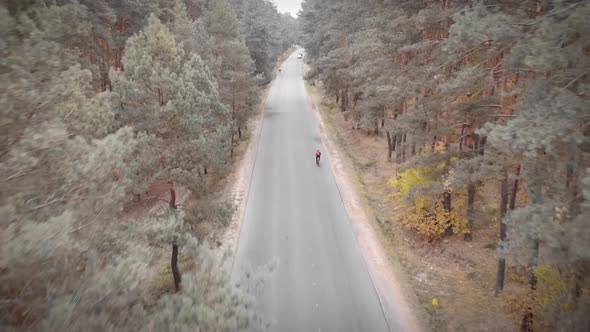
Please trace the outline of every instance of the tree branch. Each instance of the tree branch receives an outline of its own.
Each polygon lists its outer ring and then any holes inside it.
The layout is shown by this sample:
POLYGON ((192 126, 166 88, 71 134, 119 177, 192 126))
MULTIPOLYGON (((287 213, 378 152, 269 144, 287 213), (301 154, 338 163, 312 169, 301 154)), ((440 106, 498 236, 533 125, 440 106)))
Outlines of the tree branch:
POLYGON ((98 213, 93 219, 86 223, 70 231, 69 232, 69 233, 73 233, 93 223, 100 215, 103 211, 107 205, 106 205, 102 207, 98 213))
POLYGON ((24 170, 20 170, 16 173, 8 177, 3 181, 6 182, 7 182, 13 179, 24 176, 25 175, 32 174, 38 171, 39 170, 30 169, 26 169, 24 170))
POLYGON ((486 116, 493 117, 512 117, 515 115, 511 114, 491 114, 486 116))
POLYGON ((58 202, 63 201, 65 197, 66 197, 73 192, 81 188, 83 186, 81 185, 76 187, 75 187, 60 197, 52 200, 50 200, 54 195, 55 197, 55 193, 51 194, 46 200, 43 204, 37 206, 26 211, 27 213, 35 211, 52 205, 58 202))
POLYGON ((500 105, 477 105, 473 107, 478 108, 487 108, 485 107, 492 108, 502 108, 502 106, 500 105))
POLYGON ((583 72, 572 80, 566 85, 562 88, 565 89, 567 89, 568 88, 579 79, 583 77, 585 74, 586 76, 586 70, 583 71, 583 72))

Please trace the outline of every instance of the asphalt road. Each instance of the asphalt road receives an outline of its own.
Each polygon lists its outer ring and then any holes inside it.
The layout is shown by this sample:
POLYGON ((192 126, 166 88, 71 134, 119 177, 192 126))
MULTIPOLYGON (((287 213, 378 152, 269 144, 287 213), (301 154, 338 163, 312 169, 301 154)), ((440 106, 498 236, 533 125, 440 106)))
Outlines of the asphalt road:
POLYGON ((326 155, 322 155, 320 166, 316 167, 314 154, 316 149, 324 150, 314 116, 309 108, 302 73, 302 60, 296 57, 298 50, 285 61, 269 92, 252 180, 232 274, 247 265, 256 268, 277 259, 278 265, 258 297, 259 311, 264 320, 270 323, 269 331, 388 331, 386 321, 364 259, 356 240, 326 155))

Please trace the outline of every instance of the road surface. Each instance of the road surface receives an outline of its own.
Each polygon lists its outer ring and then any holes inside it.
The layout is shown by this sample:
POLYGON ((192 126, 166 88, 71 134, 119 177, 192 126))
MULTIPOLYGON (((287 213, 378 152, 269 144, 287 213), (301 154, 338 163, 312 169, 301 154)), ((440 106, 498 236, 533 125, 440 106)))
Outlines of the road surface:
POLYGON ((388 331, 387 324, 364 259, 356 240, 326 155, 322 155, 320 167, 315 166, 315 149, 324 150, 313 114, 309 108, 302 75, 302 60, 297 58, 298 50, 282 64, 282 71, 273 82, 268 96, 254 170, 233 269, 233 276, 240 269, 248 265, 255 268, 277 259, 278 265, 258 298, 260 314, 264 320, 270 324, 269 331, 388 331))

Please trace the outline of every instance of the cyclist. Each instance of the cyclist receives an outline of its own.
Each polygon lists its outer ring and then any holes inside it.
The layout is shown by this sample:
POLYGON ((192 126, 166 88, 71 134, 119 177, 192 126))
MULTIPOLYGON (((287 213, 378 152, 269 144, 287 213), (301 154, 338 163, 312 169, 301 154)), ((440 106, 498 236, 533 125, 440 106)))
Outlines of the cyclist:
POLYGON ((318 149, 317 149, 315 154, 316 158, 316 164, 320 164, 319 163, 321 156, 321 151, 318 149))

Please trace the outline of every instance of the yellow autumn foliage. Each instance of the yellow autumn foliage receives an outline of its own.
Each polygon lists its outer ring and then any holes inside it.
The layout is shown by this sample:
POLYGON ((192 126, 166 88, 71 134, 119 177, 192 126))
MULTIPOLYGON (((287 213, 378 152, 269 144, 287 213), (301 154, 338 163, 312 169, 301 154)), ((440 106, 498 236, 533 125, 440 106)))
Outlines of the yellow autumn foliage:
MULTIPOLYGON (((450 211, 445 211, 442 200, 435 200, 425 195, 416 195, 411 201, 404 200, 406 205, 409 207, 408 212, 400 218, 400 222, 409 228, 414 230, 422 236, 431 240, 439 239, 443 237, 447 228, 451 228, 454 234, 462 234, 468 231, 467 229, 464 217, 459 211, 464 211, 463 200, 454 200, 454 208, 450 211)), ((401 172, 396 178, 391 178, 388 182, 396 191, 391 196, 399 199, 405 198, 412 189, 417 186, 426 185, 436 180, 431 176, 430 167, 414 167, 401 172)), ((444 164, 436 167, 445 167, 444 164)))
MULTIPOLYGON (((557 318, 567 312, 573 310, 575 301, 573 297, 575 292, 576 283, 575 281, 576 277, 575 273, 562 271, 550 264, 541 264, 535 268, 534 274, 537 279, 535 290, 528 288, 523 292, 505 296, 505 306, 506 310, 512 312, 515 319, 519 319, 530 309, 537 319, 537 324, 550 328, 557 318)), ((528 280, 518 280, 522 283, 526 283, 528 280)))
POLYGON ((432 153, 433 152, 441 153, 446 151, 447 147, 444 142, 440 141, 437 141, 434 145, 435 146, 430 145, 426 145, 420 148, 420 154, 432 153))
POLYGON ((418 196, 415 200, 415 208, 401 219, 402 224, 414 230, 421 235, 431 240, 439 239, 443 237, 447 228, 451 228, 454 234, 463 234, 467 232, 466 224, 460 213, 458 213, 456 208, 450 211, 446 211, 443 206, 442 202, 433 202, 425 196, 418 196))
POLYGON ((437 298, 433 298, 432 301, 432 303, 433 307, 438 308, 440 307, 440 304, 437 298))
POLYGON ((572 304, 566 300, 567 296, 565 296, 568 291, 568 284, 573 284, 573 275, 563 275, 554 267, 548 264, 542 264, 537 267, 534 272, 537 279, 537 285, 536 290, 534 293, 535 305, 540 309, 545 309, 559 300, 559 310, 566 311, 570 310, 572 304))
POLYGON ((407 195, 412 188, 419 185, 425 185, 434 181, 435 180, 428 177, 429 169, 428 167, 417 167, 405 170, 396 177, 389 179, 388 184, 393 187, 396 191, 393 195, 394 197, 401 198, 407 195))

